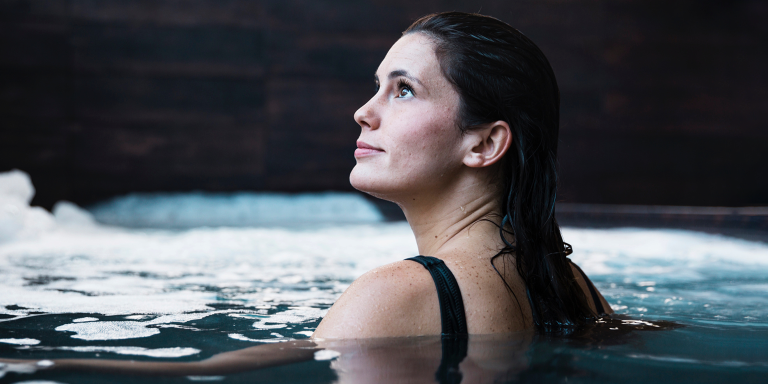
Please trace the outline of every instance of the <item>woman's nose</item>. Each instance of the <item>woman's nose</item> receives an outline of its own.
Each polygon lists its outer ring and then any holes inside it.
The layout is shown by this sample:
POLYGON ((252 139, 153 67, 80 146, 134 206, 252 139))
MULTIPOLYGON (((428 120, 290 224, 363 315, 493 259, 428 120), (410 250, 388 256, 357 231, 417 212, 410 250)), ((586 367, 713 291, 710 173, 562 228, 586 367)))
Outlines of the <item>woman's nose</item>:
POLYGON ((379 126, 379 119, 378 115, 373 107, 374 97, 361 107, 355 112, 354 117, 355 121, 364 129, 366 128, 371 129, 377 129, 379 126))

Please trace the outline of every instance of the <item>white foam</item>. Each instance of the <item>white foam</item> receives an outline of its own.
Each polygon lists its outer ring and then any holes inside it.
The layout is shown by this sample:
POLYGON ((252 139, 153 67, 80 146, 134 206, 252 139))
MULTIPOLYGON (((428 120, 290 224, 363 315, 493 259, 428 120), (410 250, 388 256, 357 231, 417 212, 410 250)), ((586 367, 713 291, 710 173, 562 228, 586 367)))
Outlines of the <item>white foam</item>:
POLYGON ((199 313, 195 314, 179 314, 162 316, 152 320, 146 321, 106 321, 76 322, 67 324, 54 328, 58 331, 67 331, 76 333, 73 338, 85 340, 111 340, 137 338, 149 337, 160 333, 159 329, 155 327, 148 327, 152 325, 174 323, 182 323, 203 318, 210 315, 210 313, 199 313))
POLYGON ((57 224, 65 226, 84 227, 92 227, 98 224, 91 213, 70 202, 64 201, 59 201, 54 205, 52 213, 57 224))
POLYGON ((0 173, 0 244, 18 239, 33 239, 54 229, 55 223, 51 214, 39 207, 30 207, 29 204, 33 197, 35 191, 27 174, 18 170, 0 173))
POLYGON ((276 343, 291 340, 290 338, 286 338, 282 337, 265 339, 256 339, 250 338, 241 334, 233 333, 227 335, 228 337, 236 340, 252 342, 267 343, 276 343))
POLYGON ((96 321, 100 320, 98 318, 90 317, 85 317, 81 318, 72 319, 73 323, 87 322, 96 321))
POLYGON ((53 231, 36 240, 21 240, 0 245, 0 309, 0 313, 20 315, 33 311, 51 313, 71 313, 74 307, 81 313, 109 315, 172 314, 213 310, 206 304, 218 302, 216 290, 228 289, 227 299, 258 307, 269 308, 282 303, 294 306, 321 307, 330 305, 352 280, 369 269, 416 254, 416 247, 408 226, 403 223, 381 223, 368 225, 324 226, 313 229, 291 230, 284 228, 202 228, 179 232, 94 228, 90 230, 65 228, 53 231), (45 284, 29 285, 27 279, 47 275, 45 284), (23 310, 10 310, 4 307, 14 305, 28 308, 23 310))
POLYGON ((332 350, 326 349, 322 350, 320 350, 314 353, 314 359, 318 361, 323 361, 332 360, 337 358, 341 355, 340 352, 332 350))
POLYGON ((25 205, 29 205, 33 198, 35 193, 35 189, 31 182, 29 175, 24 172, 17 169, 12 170, 12 171, 0 173, 0 196, 5 199, 18 201, 25 205))
POLYGON ((40 343, 40 341, 35 339, 27 338, 2 338, 4 339, 0 339, 0 343, 12 344, 19 345, 36 345, 40 343))
POLYGON ((284 328, 290 325, 294 326, 299 324, 318 319, 324 316, 327 311, 322 309, 306 307, 298 307, 274 314, 262 319, 261 319, 253 324, 254 328, 263 330, 284 328))
POLYGON ((31 363, 3 363, 0 366, 0 379, 4 376, 6 372, 23 373, 29 374, 37 371, 38 367, 31 363))
POLYGON ((768 244, 690 231, 679 230, 626 228, 616 229, 585 229, 563 228, 563 237, 575 248, 571 258, 578 263, 584 264, 582 268, 590 275, 613 275, 618 274, 657 277, 656 282, 669 280, 700 280, 702 272, 734 270, 738 272, 753 270, 761 273, 768 268, 768 244))
POLYGON ((137 338, 147 337, 159 334, 160 330, 156 328, 147 328, 145 323, 131 321, 107 321, 103 322, 94 322, 66 324, 55 328, 58 331, 67 331, 76 333, 72 338, 87 340, 111 340, 137 338))
MULTIPOLYGON (((17 173, 0 180, 0 205, 11 202, 16 216, 0 213, 0 313, 20 317, 42 313, 80 313, 92 316, 125 316, 123 321, 74 321, 56 328, 90 341, 152 336, 162 331, 158 327, 187 327, 178 325, 215 312, 214 304, 235 304, 247 307, 255 330, 277 330, 289 336, 296 325, 315 323, 354 279, 374 267, 419 254, 408 223, 321 224, 300 226, 240 228, 224 227, 177 230, 119 228, 90 223, 87 213, 71 205, 59 204, 55 217, 27 206, 34 190, 23 173, 17 173)), ((672 307, 681 312, 702 303, 697 318, 723 314, 715 309, 727 305, 750 310, 734 309, 731 319, 764 318, 768 300, 764 293, 768 268, 768 244, 694 232, 630 228, 606 230, 563 228, 563 237, 575 247, 572 258, 588 273, 609 300, 624 313, 649 314, 672 307), (686 288, 690 282, 715 284, 686 288)), ((235 195, 229 197, 233 202, 218 201, 207 208, 198 195, 175 202, 169 197, 154 200, 153 207, 167 213, 196 200, 203 218, 206 211, 237 215, 237 211, 209 207, 241 204, 235 195)), ((294 203, 287 200, 270 208, 277 212, 294 203)), ((321 195, 314 203, 324 201, 321 195)))
POLYGON ((76 346, 74 347, 59 347, 53 348, 59 350, 66 350, 78 352, 105 352, 123 355, 130 355, 145 356, 161 358, 174 358, 188 356, 200 353, 200 349, 176 347, 170 348, 156 348, 152 349, 130 346, 76 346))

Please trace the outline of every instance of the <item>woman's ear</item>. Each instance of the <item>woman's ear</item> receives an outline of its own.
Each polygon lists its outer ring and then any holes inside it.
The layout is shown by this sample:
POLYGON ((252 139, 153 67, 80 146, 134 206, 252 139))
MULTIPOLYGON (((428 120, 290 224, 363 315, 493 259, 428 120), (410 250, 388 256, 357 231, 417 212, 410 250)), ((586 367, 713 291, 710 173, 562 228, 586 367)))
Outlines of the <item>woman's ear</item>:
POLYGON ((471 147, 469 151, 465 155, 463 163, 469 167, 477 168, 489 166, 497 162, 505 155, 512 143, 512 133, 508 124, 504 121, 500 120, 477 127, 466 133, 465 139, 471 147))

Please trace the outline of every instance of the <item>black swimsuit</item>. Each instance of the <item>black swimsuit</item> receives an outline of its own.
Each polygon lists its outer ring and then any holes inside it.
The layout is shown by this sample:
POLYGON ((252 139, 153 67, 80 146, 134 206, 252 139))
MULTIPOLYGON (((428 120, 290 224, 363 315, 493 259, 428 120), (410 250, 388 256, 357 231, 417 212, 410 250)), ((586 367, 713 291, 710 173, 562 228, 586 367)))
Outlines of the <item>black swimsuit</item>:
POLYGON ((451 335, 467 335, 467 328, 464 307, 461 292, 454 276, 442 260, 428 256, 417 256, 408 259, 419 263, 425 267, 431 274, 437 290, 441 315, 442 331, 442 335, 446 336, 451 335))
POLYGON ((441 314, 442 334, 442 357, 440 365, 435 375, 437 382, 443 384, 457 384, 462 382, 462 375, 458 367, 461 362, 467 355, 468 346, 466 318, 460 290, 455 278, 443 261, 434 257, 426 256, 417 256, 406 259, 420 263, 429 271, 435 283, 437 290, 441 314))
MULTIPOLYGON (((442 358, 441 363, 436 374, 436 378, 439 383, 461 383, 462 375, 458 368, 459 363, 466 357, 468 348, 467 339, 467 328, 464 307, 460 289, 454 276, 442 260, 428 256, 418 256, 406 259, 420 263, 429 271, 434 281, 437 291, 441 314, 442 334, 442 358)), ((572 263, 586 281, 597 311, 600 316, 605 314, 604 308, 595 288, 590 280, 579 267, 572 263)))
POLYGON ((607 315, 603 306, 596 289, 591 281, 583 271, 576 264, 571 262, 571 263, 579 272, 586 282, 592 298, 597 312, 599 316, 607 315))
MULTIPOLYGON (((442 331, 442 335, 446 336, 451 335, 467 335, 467 329, 465 313, 460 290, 455 278, 443 261, 434 257, 426 256, 418 256, 406 259, 418 262, 426 268, 432 276, 437 290, 441 315, 442 331)), ((577 264, 571 263, 581 275, 586 282, 597 312, 601 316, 606 314, 598 293, 591 281, 577 264)))

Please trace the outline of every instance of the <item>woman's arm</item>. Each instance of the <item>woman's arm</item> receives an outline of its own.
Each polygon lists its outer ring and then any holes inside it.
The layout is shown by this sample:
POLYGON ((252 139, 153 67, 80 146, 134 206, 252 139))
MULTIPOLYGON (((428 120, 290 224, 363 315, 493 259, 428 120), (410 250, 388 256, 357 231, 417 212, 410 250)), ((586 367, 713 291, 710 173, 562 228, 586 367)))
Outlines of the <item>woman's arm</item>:
POLYGON ((37 370, 80 370, 94 372, 140 375, 195 376, 223 375, 300 362, 313 360, 315 352, 320 349, 312 340, 297 340, 293 341, 271 344, 265 344, 234 351, 221 353, 201 361, 191 362, 159 362, 124 360, 90 359, 62 359, 50 360, 54 363, 50 366, 35 364, 41 360, 0 359, 0 362, 10 364, 34 364, 37 370))

